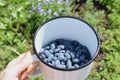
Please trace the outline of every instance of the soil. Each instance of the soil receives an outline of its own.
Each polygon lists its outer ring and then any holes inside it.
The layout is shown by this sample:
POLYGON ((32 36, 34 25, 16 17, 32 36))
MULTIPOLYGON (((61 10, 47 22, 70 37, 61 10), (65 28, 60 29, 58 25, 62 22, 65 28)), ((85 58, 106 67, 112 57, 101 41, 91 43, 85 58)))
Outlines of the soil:
POLYGON ((107 15, 111 13, 111 11, 105 6, 107 5, 103 5, 98 2, 99 1, 93 0, 94 7, 98 10, 104 10, 106 14, 107 15))
POLYGON ((100 50, 95 60, 95 62, 99 62, 103 60, 105 57, 107 53, 101 49, 100 50))

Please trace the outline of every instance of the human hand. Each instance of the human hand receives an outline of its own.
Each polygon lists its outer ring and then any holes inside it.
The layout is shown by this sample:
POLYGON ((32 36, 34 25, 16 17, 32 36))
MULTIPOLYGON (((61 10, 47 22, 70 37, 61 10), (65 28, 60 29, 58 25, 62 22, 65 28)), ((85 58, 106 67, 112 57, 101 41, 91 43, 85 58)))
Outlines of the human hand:
POLYGON ((29 51, 27 52, 26 53, 21 55, 15 59, 10 62, 7 66, 6 69, 1 72, 0 76, 0 80, 27 80, 30 78, 28 76, 33 73, 36 69, 37 65, 38 67, 38 62, 36 62, 32 63, 32 56, 30 52, 29 51))

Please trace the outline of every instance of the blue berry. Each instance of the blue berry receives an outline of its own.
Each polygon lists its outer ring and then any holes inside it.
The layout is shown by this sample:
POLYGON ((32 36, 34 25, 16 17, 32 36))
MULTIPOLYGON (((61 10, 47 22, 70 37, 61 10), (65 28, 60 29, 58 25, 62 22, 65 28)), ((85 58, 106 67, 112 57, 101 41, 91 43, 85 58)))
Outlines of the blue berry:
POLYGON ((50 49, 50 46, 46 46, 45 49, 48 50, 50 49))
POLYGON ((64 60, 65 57, 62 55, 61 55, 57 58, 60 60, 64 60))
POLYGON ((65 69, 66 67, 66 65, 62 65, 62 67, 61 68, 65 69))
POLYGON ((62 60, 61 63, 63 65, 65 65, 65 61, 62 60))
POLYGON ((69 50, 65 50, 67 51, 65 52, 69 54, 71 52, 69 50))
POLYGON ((73 52, 70 52, 71 58, 75 58, 75 54, 74 56, 73 52))
POLYGON ((76 53, 75 56, 75 58, 79 58, 81 55, 82 54, 76 53))
POLYGON ((65 48, 64 45, 58 45, 57 48, 65 49, 63 48, 65 48))
POLYGON ((51 50, 54 50, 56 47, 54 43, 53 42, 50 46, 51 50))
POLYGON ((71 45, 69 44, 68 46, 66 45, 67 46, 66 49, 67 50, 73 51, 73 49, 71 45))
POLYGON ((74 50, 74 51, 78 51, 81 50, 81 46, 77 46, 74 50))
POLYGON ((53 54, 53 50, 49 50, 50 53, 53 54))
POLYGON ((54 44, 56 48, 57 44, 55 41, 51 41, 50 45, 53 44, 54 44))
POLYGON ((84 62, 87 63, 88 61, 86 58, 84 62))
POLYGON ((55 57, 59 57, 60 54, 58 53, 54 53, 55 57))
POLYGON ((52 54, 48 56, 48 61, 52 61, 53 55, 54 54, 52 54))
POLYGON ((86 50, 82 49, 82 53, 89 61, 91 58, 91 56, 88 50, 86 50))
POLYGON ((80 43, 77 41, 74 40, 71 42, 74 47, 78 46, 80 43))
POLYGON ((81 49, 86 50, 87 50, 87 47, 82 45, 81 48, 81 49))
POLYGON ((69 53, 64 53, 65 57, 69 55, 69 53))
POLYGON ((60 64, 60 60, 56 60, 55 63, 56 66, 60 64))
POLYGON ((82 51, 81 49, 82 54, 88 55, 86 54, 88 53, 86 49, 82 49, 82 51))
POLYGON ((49 62, 48 64, 52 66, 53 66, 53 64, 49 62))
POLYGON ((83 66, 85 64, 82 62, 81 61, 80 66, 83 66))
POLYGON ((65 50, 60 50, 59 53, 65 53, 65 50))
POLYGON ((67 68, 71 68, 72 67, 72 63, 71 60, 68 60, 67 63, 67 68))
POLYGON ((55 66, 55 61, 52 61, 52 65, 55 66))
POLYGON ((77 68, 80 66, 78 64, 74 64, 74 67, 77 68))
POLYGON ((66 53, 64 54, 67 59, 70 59, 72 57, 68 54, 70 53, 66 53))
POLYGON ((64 43, 66 41, 63 39, 57 39, 54 41, 58 44, 56 45, 60 45, 64 43))
POLYGON ((82 55, 82 51, 80 50, 76 52, 77 54, 82 55))
POLYGON ((76 67, 72 66, 68 69, 74 69, 76 67))
POLYGON ((83 61, 85 60, 85 56, 83 54, 81 57, 80 55, 80 60, 83 61))
POLYGON ((71 52, 72 47, 71 43, 68 42, 70 41, 66 41, 62 44, 64 44, 66 50, 70 50, 71 52))
POLYGON ((55 52, 59 52, 61 49, 62 48, 57 48, 53 51, 55 52))
POLYGON ((72 62, 76 63, 80 62, 80 60, 76 58, 71 60, 73 61, 72 62))
POLYGON ((45 50, 44 52, 47 57, 51 54, 48 50, 45 50))
POLYGON ((46 61, 44 62, 48 62, 48 59, 46 58, 42 60, 46 61))
POLYGON ((45 49, 43 48, 41 48, 40 53, 44 52, 45 49))
POLYGON ((61 64, 57 64, 59 65, 56 65, 56 67, 64 69, 66 68, 66 66, 61 64))
POLYGON ((53 59, 54 61, 58 59, 58 58, 54 56, 53 59))
POLYGON ((59 53, 60 56, 64 56, 64 53, 59 53))
POLYGON ((43 54, 40 54, 40 55, 42 59, 46 58, 45 54, 41 53, 43 54))

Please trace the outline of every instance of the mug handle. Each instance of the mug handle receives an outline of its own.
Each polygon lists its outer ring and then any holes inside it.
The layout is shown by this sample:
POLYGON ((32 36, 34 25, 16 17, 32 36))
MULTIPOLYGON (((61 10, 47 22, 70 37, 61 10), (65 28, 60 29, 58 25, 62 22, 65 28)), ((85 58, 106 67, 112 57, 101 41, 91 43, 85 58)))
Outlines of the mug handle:
MULTIPOLYGON (((35 72, 28 76, 30 78, 38 76, 41 74, 40 67, 39 69, 35 71, 35 72)), ((35 54, 33 55, 32 56, 32 63, 33 63, 39 60, 35 54)))

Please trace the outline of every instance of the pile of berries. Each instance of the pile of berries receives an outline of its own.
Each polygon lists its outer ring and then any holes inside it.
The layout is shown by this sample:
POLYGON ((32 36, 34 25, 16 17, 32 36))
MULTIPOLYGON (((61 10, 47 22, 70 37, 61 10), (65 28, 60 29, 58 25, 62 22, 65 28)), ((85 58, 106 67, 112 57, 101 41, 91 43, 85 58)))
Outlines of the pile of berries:
POLYGON ((51 42, 47 45, 43 47, 40 51, 39 55, 42 60, 52 66, 63 69, 73 69, 78 68, 83 65, 87 63, 90 59, 91 61, 91 56, 89 51, 86 46, 85 46, 81 44, 77 41, 73 40, 72 41, 63 39, 57 39, 51 42))

